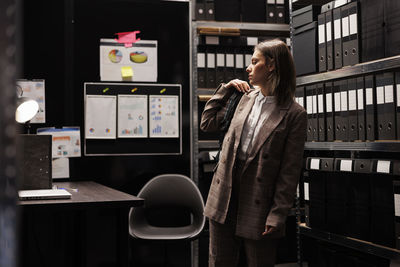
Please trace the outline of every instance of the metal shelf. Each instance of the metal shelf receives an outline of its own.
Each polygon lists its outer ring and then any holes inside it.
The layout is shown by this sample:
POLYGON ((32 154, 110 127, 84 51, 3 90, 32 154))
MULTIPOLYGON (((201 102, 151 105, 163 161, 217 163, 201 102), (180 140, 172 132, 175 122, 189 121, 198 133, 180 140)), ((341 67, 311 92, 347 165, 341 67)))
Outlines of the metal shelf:
POLYGON ((391 142, 377 141, 375 142, 305 142, 305 150, 329 150, 352 151, 365 151, 386 152, 400 152, 400 142, 389 141, 391 142))
POLYGON ((299 225, 300 234, 317 239, 321 240, 338 245, 343 246, 363 252, 371 254, 398 262, 400 262, 400 250, 395 249, 383 246, 362 240, 357 239, 343 236, 319 230, 317 230, 307 227, 304 223, 299 225))
POLYGON ((195 27, 205 27, 228 28, 234 28, 247 31, 268 32, 282 32, 289 33, 289 25, 287 24, 283 24, 261 23, 257 23, 235 22, 229 22, 209 21, 194 21, 195 27))
POLYGON ((358 64, 352 66, 347 66, 337 70, 320 73, 299 77, 296 78, 296 85, 300 86, 320 82, 325 82, 331 80, 345 78, 362 75, 369 74, 377 72, 391 69, 400 68, 400 55, 396 56, 358 64))

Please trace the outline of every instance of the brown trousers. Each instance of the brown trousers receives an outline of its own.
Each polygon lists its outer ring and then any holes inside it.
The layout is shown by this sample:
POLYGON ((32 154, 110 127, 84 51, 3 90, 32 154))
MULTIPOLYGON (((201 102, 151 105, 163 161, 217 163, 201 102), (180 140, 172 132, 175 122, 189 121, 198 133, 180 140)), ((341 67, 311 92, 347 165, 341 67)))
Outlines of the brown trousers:
POLYGON ((243 245, 244 247, 248 267, 273 267, 275 263, 278 239, 268 238, 263 238, 259 240, 254 240, 242 238, 235 235, 237 211, 237 207, 239 192, 239 188, 241 173, 244 162, 239 160, 235 162, 233 173, 234 172, 232 184, 232 194, 226 220, 223 225, 212 220, 209 220, 210 245, 209 246, 209 267, 234 267, 238 266, 240 250, 243 245))

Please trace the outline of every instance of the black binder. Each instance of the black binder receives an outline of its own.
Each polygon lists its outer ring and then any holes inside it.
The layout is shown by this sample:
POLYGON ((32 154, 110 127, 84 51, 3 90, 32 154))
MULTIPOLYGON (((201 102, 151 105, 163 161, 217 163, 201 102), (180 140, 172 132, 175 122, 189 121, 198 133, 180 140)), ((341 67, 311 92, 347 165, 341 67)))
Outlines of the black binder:
POLYGON ((313 100, 314 86, 306 86, 305 88, 305 92, 306 96, 305 97, 306 101, 307 121, 307 141, 314 141, 314 127, 313 108, 313 100))
POLYGON ((207 58, 206 59, 206 87, 209 88, 215 88, 216 86, 216 76, 215 61, 216 53, 215 55, 216 47, 214 46, 208 45, 207 47, 206 54, 207 58))
POLYGON ((266 11, 266 22, 269 23, 276 23, 276 1, 274 0, 267 0, 266 11))
POLYGON ((325 83, 325 96, 326 124, 326 140, 329 141, 334 141, 335 139, 335 132, 334 113, 334 107, 333 98, 334 100, 333 93, 333 84, 332 82, 329 82, 325 83))
MULTIPOLYGON (((241 13, 242 21, 245 22, 265 22, 266 20, 266 1, 264 0, 242 0, 241 3, 241 13)), ((225 7, 228 8, 230 7, 225 7)))
POLYGON ((357 79, 355 78, 351 78, 353 79, 348 79, 348 118, 349 122, 348 135, 348 139, 349 141, 353 141, 358 140, 358 124, 357 117, 358 119, 357 100, 357 79))
POLYGON ((359 59, 359 34, 359 9, 358 2, 352 2, 348 4, 349 16, 349 59, 350 65, 354 65, 360 62, 359 59))
POLYGON ((397 117, 396 126, 396 135, 398 140, 400 140, 400 72, 395 72, 395 76, 396 96, 396 119, 397 117))
POLYGON ((196 0, 195 7, 195 19, 198 20, 204 20, 206 19, 205 8, 205 1, 203 0, 196 0))
POLYGON ((394 91, 394 80, 393 73, 376 74, 376 92, 377 114, 377 126, 378 140, 396 140, 395 112, 394 91))
POLYGON ((325 13, 321 13, 323 14, 318 15, 318 33, 319 53, 319 72, 323 72, 327 70, 327 53, 326 36, 325 23, 326 25, 325 13))
POLYGON ((326 127, 325 106, 325 95, 324 84, 320 83, 316 85, 317 89, 317 103, 318 107, 317 111, 318 127, 318 141, 326 141, 326 127))
POLYGON ((227 81, 226 81, 224 76, 225 68, 225 51, 224 47, 220 46, 218 46, 216 50, 216 84, 217 86, 222 83, 229 82, 227 81))
POLYGON ((244 66, 244 53, 242 48, 240 47, 236 47, 234 51, 235 53, 235 76, 237 79, 244 80, 246 79, 244 75, 244 70, 243 72, 244 66))
POLYGON ((400 1, 392 0, 381 1, 385 4, 384 10, 385 32, 385 57, 395 56, 400 54, 400 25, 399 21, 400 13, 400 1))
POLYGON ((215 11, 214 0, 205 0, 206 19, 207 20, 215 20, 215 11))
POLYGON ((365 76, 365 100, 366 122, 366 139, 372 141, 376 140, 376 118, 375 114, 376 104, 376 98, 375 94, 374 77, 371 75, 367 75, 369 76, 365 76))
POLYGON ((197 64, 198 84, 198 88, 205 88, 206 86, 206 48, 203 38, 199 38, 199 42, 197 54, 197 64))
POLYGON ((284 0, 276 0, 276 23, 280 24, 284 24, 286 21, 286 10, 284 0))
POLYGON ((365 117, 365 96, 364 83, 364 79, 363 77, 359 77, 355 80, 357 80, 357 111, 358 131, 358 139, 362 141, 366 141, 366 130, 365 124, 366 126, 365 117))
POLYGON ((385 56, 385 48, 384 23, 384 3, 387 1, 365 0, 360 0, 361 20, 361 27, 362 31, 361 40, 361 44, 362 48, 361 53, 361 58, 362 62, 366 62, 386 57, 385 56))
POLYGON ((341 9, 336 7, 333 11, 333 15, 334 43, 334 54, 335 58, 334 63, 335 69, 339 69, 343 66, 342 49, 342 32, 341 13, 341 9))
POLYGON ((333 107, 335 127, 335 140, 343 140, 342 127, 341 108, 341 86, 340 88, 341 83, 340 81, 337 81, 333 82, 333 99, 334 105, 333 107))
POLYGON ((306 109, 304 95, 305 95, 304 91, 304 87, 300 86, 302 87, 297 87, 295 93, 295 95, 297 103, 299 103, 302 107, 306 109))
POLYGON ((350 38, 349 29, 350 31, 349 22, 349 5, 344 5, 346 6, 341 7, 342 37, 342 50, 343 66, 346 66, 351 65, 350 62, 350 38))
POLYGON ((348 87, 348 81, 343 79, 340 83, 341 104, 341 120, 342 126, 340 139, 339 140, 345 141, 349 141, 349 114, 348 87))
MULTIPOLYGON (((395 237, 394 237, 396 241, 395 247, 396 249, 400 249, 400 211, 399 213, 400 207, 400 181, 396 180, 394 180, 393 183, 394 200, 395 210, 395 219, 394 217, 395 225, 395 237)), ((396 165, 400 167, 400 162, 395 162, 395 166, 396 165)), ((393 173, 396 175, 400 175, 400 173, 393 173)))
POLYGON ((333 31, 333 12, 332 10, 328 10, 325 14, 326 26, 326 38, 327 58, 327 69, 329 70, 333 70, 334 68, 334 47, 333 42, 334 38, 333 31))
POLYGON ((240 21, 240 1, 238 0, 215 0, 214 4, 215 8, 215 20, 218 21, 240 21))
POLYGON ((309 216, 310 226, 314 229, 324 229, 326 226, 325 211, 326 213, 325 198, 325 173, 320 171, 320 166, 321 158, 307 158, 307 165, 309 172, 309 195, 310 199, 309 208, 309 216))

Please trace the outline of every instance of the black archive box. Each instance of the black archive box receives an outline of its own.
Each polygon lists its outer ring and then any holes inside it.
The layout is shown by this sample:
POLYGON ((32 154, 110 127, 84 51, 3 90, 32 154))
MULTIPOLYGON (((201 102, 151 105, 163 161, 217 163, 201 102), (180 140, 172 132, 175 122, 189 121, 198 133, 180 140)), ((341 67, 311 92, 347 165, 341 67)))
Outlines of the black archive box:
POLYGON ((19 184, 18 189, 21 190, 50 189, 52 185, 52 135, 47 135, 24 134, 17 136, 17 152, 19 163, 19 171, 18 175, 20 178, 18 182, 19 184))
POLYGON ((218 21, 240 21, 240 1, 238 0, 215 0, 214 4, 215 16, 215 20, 218 21))
POLYGON ((300 28, 294 29, 293 40, 293 53, 297 75, 301 75, 318 72, 318 63, 317 32, 317 22, 313 22, 300 28))
POLYGON ((292 24, 293 28, 298 28, 307 24, 317 21, 318 14, 320 13, 320 6, 310 5, 303 8, 296 10, 292 12, 292 24))
POLYGON ((265 23, 266 21, 266 1, 264 0, 241 0, 241 9, 242 21, 245 22, 260 22, 265 23))
POLYGON ((376 1, 379 2, 384 2, 385 28, 385 57, 389 57, 394 56, 400 54, 400 1, 396 0, 386 0, 384 1, 376 1))

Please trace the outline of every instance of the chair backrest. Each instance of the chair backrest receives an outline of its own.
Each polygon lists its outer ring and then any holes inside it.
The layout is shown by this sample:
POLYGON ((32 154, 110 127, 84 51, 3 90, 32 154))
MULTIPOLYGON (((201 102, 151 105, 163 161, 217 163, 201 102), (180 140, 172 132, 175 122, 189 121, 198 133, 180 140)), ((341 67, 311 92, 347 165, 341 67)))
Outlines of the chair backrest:
POLYGON ((133 237, 145 239, 144 235, 149 239, 174 239, 178 236, 180 237, 176 239, 192 239, 197 237, 203 229, 205 222, 205 218, 203 214, 204 208, 204 202, 201 194, 198 188, 194 182, 186 176, 178 174, 163 174, 155 177, 146 183, 137 196, 144 199, 144 206, 140 207, 132 208, 129 215, 129 221, 130 233, 133 237), (190 227, 186 226, 179 230, 179 227, 170 228, 156 227, 149 224, 146 211, 156 207, 165 207, 167 206, 177 206, 190 211, 193 217, 190 227), (152 231, 157 238, 151 237, 152 231), (179 235, 176 235, 177 231, 179 231, 179 235), (141 234, 142 230, 145 234, 141 234))

